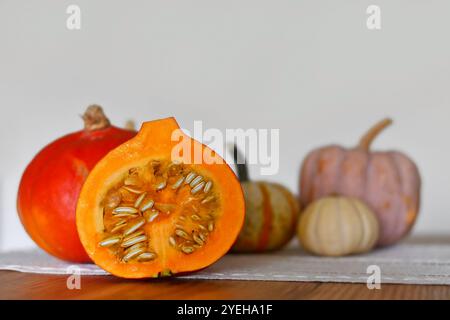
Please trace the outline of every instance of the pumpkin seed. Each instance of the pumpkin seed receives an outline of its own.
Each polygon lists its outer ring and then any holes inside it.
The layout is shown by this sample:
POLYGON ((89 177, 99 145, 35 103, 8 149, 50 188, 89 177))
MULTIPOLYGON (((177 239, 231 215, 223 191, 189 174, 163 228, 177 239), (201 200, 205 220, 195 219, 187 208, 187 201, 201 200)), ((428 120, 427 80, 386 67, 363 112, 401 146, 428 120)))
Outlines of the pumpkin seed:
POLYGON ((136 188, 132 186, 123 186, 122 188, 132 193, 136 194, 140 194, 144 192, 145 191, 136 188))
POLYGON ((197 184, 191 191, 192 194, 196 194, 198 192, 203 188, 205 183, 204 182, 200 182, 202 183, 197 184))
POLYGON ((154 201, 153 200, 149 200, 148 202, 143 205, 140 209, 142 212, 147 210, 153 207, 154 203, 154 201))
POLYGON ((182 177, 180 178, 173 184, 171 188, 174 190, 178 189, 182 184, 185 178, 186 177, 182 177))
POLYGON ((134 233, 127 236, 123 238, 123 241, 127 241, 136 237, 144 234, 144 231, 142 230, 141 230, 134 232, 134 233))
POLYGON ((171 237, 170 235, 169 240, 170 245, 174 246, 175 248, 176 246, 176 241, 174 237, 172 235, 171 237))
POLYGON ((194 187, 203 180, 203 177, 199 175, 198 176, 194 178, 190 184, 191 189, 192 188, 194 187))
POLYGON ((185 246, 181 247, 182 252, 186 254, 191 254, 194 250, 194 248, 190 246, 185 246))
POLYGON ((206 182, 206 183, 203 190, 205 194, 206 193, 207 193, 211 190, 212 186, 212 181, 210 181, 206 182))
POLYGON ((167 184, 167 181, 163 181, 161 182, 155 186, 155 190, 158 191, 159 191, 165 188, 167 184))
POLYGON ((201 240, 205 242, 207 238, 207 236, 203 233, 199 233, 198 235, 201 240))
POLYGON ((147 222, 153 222, 159 214, 159 211, 155 211, 157 210, 153 211, 148 215, 147 222))
POLYGON ((147 236, 146 235, 142 235, 140 236, 139 236, 132 238, 127 241, 123 241, 121 244, 122 247, 128 247, 140 242, 146 241, 147 240, 147 236))
POLYGON ((194 221, 200 221, 201 220, 200 216, 199 216, 195 214, 193 214, 192 216, 191 214, 191 219, 194 221))
POLYGON ((125 253, 127 253, 131 251, 136 250, 136 249, 146 247, 146 244, 143 242, 139 242, 141 243, 138 243, 130 247, 125 250, 125 253))
POLYGON ((185 181, 186 184, 190 184, 195 177, 197 175, 193 172, 191 172, 186 176, 185 181))
POLYGON ((211 220, 208 224, 208 228, 207 226, 209 232, 212 232, 214 229, 214 224, 211 220))
POLYGON ((199 235, 194 234, 193 236, 193 240, 199 245, 202 246, 204 245, 204 241, 201 239, 199 235))
POLYGON ((188 233, 181 229, 176 229, 175 232, 176 235, 180 237, 185 239, 189 239, 189 237, 188 233))
POLYGON ((115 226, 118 226, 126 224, 127 220, 123 219, 121 219, 117 222, 116 222, 115 226))
POLYGON ((126 217, 130 218, 131 217, 136 217, 139 215, 135 213, 130 213, 122 212, 124 213, 120 213, 114 214, 113 212, 114 217, 119 217, 117 218, 122 217, 120 218, 126 217))
POLYGON ((138 213, 138 210, 136 208, 132 207, 118 207, 113 210, 113 214, 117 213, 126 213, 133 214, 138 213))
POLYGON ((126 225, 127 224, 123 224, 116 226, 112 229, 111 228, 111 233, 115 233, 120 230, 124 228, 126 225))
POLYGON ((127 262, 138 255, 144 252, 146 250, 143 248, 139 248, 137 249, 129 252, 121 259, 125 262, 127 262))
POLYGON ((136 200, 134 204, 134 207, 137 208, 139 207, 146 196, 147 194, 147 192, 145 192, 141 194, 136 200))
POLYGON ((126 236, 131 234, 142 226, 144 225, 145 221, 144 219, 139 219, 139 220, 128 228, 123 234, 125 236, 126 236))
POLYGON ((101 241, 99 244, 102 247, 108 247, 112 245, 116 244, 120 242, 121 238, 120 236, 111 236, 113 237, 109 237, 101 241))
POLYGON ((151 252, 143 252, 145 253, 141 253, 137 258, 137 259, 139 262, 143 262, 153 260, 156 258, 156 254, 151 252))

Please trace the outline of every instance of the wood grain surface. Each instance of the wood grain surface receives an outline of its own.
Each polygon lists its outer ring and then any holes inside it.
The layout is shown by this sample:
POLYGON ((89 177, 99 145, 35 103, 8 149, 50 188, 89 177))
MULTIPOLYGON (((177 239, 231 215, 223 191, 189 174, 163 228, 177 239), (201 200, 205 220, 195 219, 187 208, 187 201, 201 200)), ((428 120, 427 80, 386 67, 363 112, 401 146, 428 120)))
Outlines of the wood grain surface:
POLYGON ((193 280, 185 280, 172 278, 153 280, 125 280, 110 276, 82 276, 81 281, 81 289, 68 290, 66 284, 67 276, 29 274, 10 271, 0 271, 0 299, 240 299, 381 299, 450 299, 450 286, 416 285, 398 285, 388 284, 382 285, 381 290, 369 290, 365 284, 350 284, 307 282, 253 281, 193 280))

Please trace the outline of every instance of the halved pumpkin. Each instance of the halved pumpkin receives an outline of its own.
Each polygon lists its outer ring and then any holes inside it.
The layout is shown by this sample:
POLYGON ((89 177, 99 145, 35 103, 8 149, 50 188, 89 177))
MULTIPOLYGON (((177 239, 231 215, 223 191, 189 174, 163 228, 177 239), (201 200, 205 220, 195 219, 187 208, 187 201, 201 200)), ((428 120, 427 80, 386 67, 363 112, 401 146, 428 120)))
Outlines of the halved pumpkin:
POLYGON ((113 150, 102 159, 90 173, 82 189, 77 206, 77 227, 81 242, 91 259, 100 267, 117 276, 128 278, 156 277, 199 270, 208 266, 216 261, 228 251, 236 239, 243 224, 245 207, 242 189, 235 175, 228 165, 212 150, 182 133, 174 117, 144 123, 137 136, 113 150))

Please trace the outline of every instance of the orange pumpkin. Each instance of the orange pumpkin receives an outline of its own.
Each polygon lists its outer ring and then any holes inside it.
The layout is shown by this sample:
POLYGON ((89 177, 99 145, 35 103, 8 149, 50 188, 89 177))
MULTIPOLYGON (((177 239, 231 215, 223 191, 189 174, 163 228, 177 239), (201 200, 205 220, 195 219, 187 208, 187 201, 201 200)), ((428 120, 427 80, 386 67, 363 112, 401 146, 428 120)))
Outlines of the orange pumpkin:
POLYGON ((75 221, 75 211, 79 193, 84 182, 89 172, 100 159, 111 150, 134 136, 137 132, 112 126, 100 107, 92 104, 83 115, 85 129, 65 136, 56 140, 48 145, 36 155, 27 167, 22 177, 19 188, 17 202, 18 213, 23 225, 30 236, 39 246, 50 254, 61 259, 76 262, 86 262, 90 261, 81 244, 78 236, 75 221))
POLYGON ((384 119, 368 131, 362 138, 356 148, 348 149, 335 145, 328 146, 317 149, 308 154, 302 165, 300 181, 301 200, 304 205, 308 205, 313 201, 322 197, 335 194, 359 198, 368 204, 378 217, 380 224, 380 234, 378 245, 388 245, 394 243, 406 235, 412 227, 416 219, 419 210, 421 181, 418 169, 412 160, 402 153, 397 151, 371 152, 370 146, 374 138, 386 127, 392 123, 391 119, 384 119))
POLYGON ((77 206, 77 226, 81 241, 91 259, 102 268, 117 276, 128 278, 141 278, 162 276, 193 271, 207 267, 226 253, 234 242, 243 224, 245 209, 243 194, 239 182, 230 167, 212 150, 182 133, 174 117, 144 123, 137 136, 112 151, 98 163, 89 175, 82 189, 77 206), (188 150, 179 147, 182 142, 192 147, 188 150), (198 150, 203 158, 200 162, 195 160, 198 150), (174 134, 179 136, 182 141, 175 141, 174 134))
POLYGON ((266 252, 280 249, 290 241, 295 233, 296 226, 300 208, 299 209, 298 201, 290 191, 280 184, 261 181, 249 181, 248 171, 245 163, 239 163, 245 161, 238 161, 238 157, 244 160, 235 145, 233 151, 238 170, 238 175, 241 182, 244 193, 246 205, 246 212, 244 225, 235 244, 232 248, 232 252, 266 252))

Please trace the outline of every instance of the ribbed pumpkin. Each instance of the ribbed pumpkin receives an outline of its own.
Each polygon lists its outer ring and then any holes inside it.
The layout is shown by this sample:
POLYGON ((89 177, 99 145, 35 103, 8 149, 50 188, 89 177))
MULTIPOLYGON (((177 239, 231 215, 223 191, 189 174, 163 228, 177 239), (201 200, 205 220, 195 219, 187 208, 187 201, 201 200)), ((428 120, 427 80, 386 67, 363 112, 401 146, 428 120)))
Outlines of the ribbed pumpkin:
POLYGON ((380 237, 377 245, 388 245, 394 243, 407 234, 415 222, 419 209, 421 181, 418 169, 412 160, 402 153, 397 151, 375 152, 370 152, 370 146, 374 138, 386 127, 393 122, 389 119, 384 119, 369 130, 362 138, 356 148, 348 149, 335 145, 327 146, 314 150, 307 156, 302 165, 300 181, 301 197, 302 204, 306 206, 316 199, 332 194, 356 197, 367 203, 377 216, 380 222, 380 237))
POLYGON ((290 241, 294 235, 299 211, 298 201, 287 188, 279 184, 261 181, 253 182, 249 180, 248 171, 243 156, 239 153, 238 149, 234 146, 234 155, 238 170, 238 175, 244 192, 246 211, 244 225, 232 249, 233 252, 265 252, 280 249, 290 241))
POLYGON ((110 124, 101 107, 97 105, 90 105, 83 116, 85 129, 61 137, 43 148, 28 165, 22 177, 19 188, 17 200, 17 207, 20 219, 29 235, 39 246, 50 254, 64 260, 76 262, 90 262, 89 258, 80 242, 75 223, 75 210, 79 194, 86 177, 99 160, 114 148, 135 136, 136 132, 116 127, 110 124))
POLYGON ((300 241, 304 249, 317 255, 330 256, 341 256, 366 252, 373 248, 378 240, 379 232, 379 226, 378 221, 374 213, 361 201, 355 198, 331 196, 323 198, 312 203, 303 212, 299 221, 297 233, 300 241))

